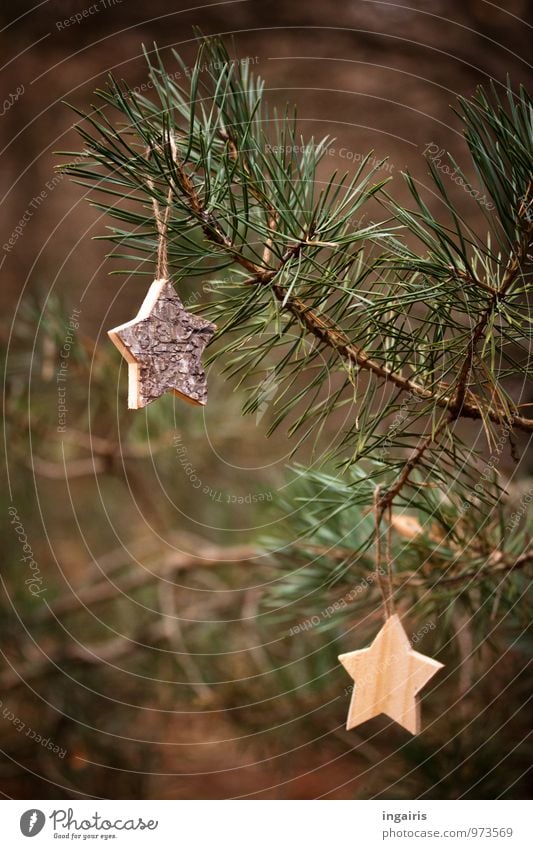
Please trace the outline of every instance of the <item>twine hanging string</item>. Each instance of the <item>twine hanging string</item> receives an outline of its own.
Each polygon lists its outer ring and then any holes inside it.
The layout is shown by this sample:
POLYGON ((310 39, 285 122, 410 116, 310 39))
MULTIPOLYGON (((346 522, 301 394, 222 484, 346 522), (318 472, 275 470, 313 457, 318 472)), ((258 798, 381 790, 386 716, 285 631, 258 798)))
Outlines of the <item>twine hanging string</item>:
MULTIPOLYGON (((149 190, 152 197, 152 201, 158 236, 158 244, 156 260, 156 279, 169 279, 168 244, 168 224, 170 217, 171 207, 174 190, 172 183, 170 183, 167 196, 165 208, 163 212, 155 195, 155 190, 153 178, 149 176, 148 181, 149 190)), ((173 162, 176 160, 176 146, 173 134, 169 133, 169 140, 173 162)), ((150 147, 147 150, 147 159, 149 159, 151 152, 150 147)))
POLYGON ((388 599, 389 615, 393 615, 395 611, 394 606, 393 570, 392 539, 392 504, 388 503, 386 510, 386 546, 385 555, 387 574, 387 581, 388 599))
POLYGON ((385 621, 394 614, 394 596, 392 566, 392 541, 391 537, 392 521, 392 509, 389 503, 384 510, 381 504, 381 488, 378 484, 375 490, 374 497, 375 531, 375 563, 376 575, 382 596, 384 616, 385 621), (385 512, 387 524, 385 542, 385 551, 383 552, 381 524, 385 512), (384 560, 386 565, 386 572, 382 569, 384 560))

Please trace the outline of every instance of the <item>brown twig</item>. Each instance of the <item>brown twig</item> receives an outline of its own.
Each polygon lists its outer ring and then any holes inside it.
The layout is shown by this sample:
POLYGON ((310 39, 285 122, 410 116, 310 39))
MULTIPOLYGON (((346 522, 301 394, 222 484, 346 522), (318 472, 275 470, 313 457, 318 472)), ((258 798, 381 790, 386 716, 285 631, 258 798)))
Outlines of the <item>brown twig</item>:
MULTIPOLYGON (((504 573, 517 571, 533 562, 533 546, 517 557, 501 551, 495 551, 487 559, 485 566, 476 570, 469 569, 459 574, 435 577, 435 582, 439 585, 466 582, 472 579, 487 578, 504 573)), ((392 576, 393 584, 404 586, 424 586, 431 583, 431 575, 422 577, 416 572, 403 571, 392 576)), ((330 548, 315 546, 306 546, 306 549, 339 561, 344 561, 353 556, 355 552, 337 547, 330 548)))
POLYGON ((201 701, 213 699, 213 691, 202 679, 201 671, 193 657, 187 649, 180 624, 173 587, 168 588, 163 583, 159 583, 158 590, 161 612, 163 616, 162 624, 166 638, 169 644, 179 656, 179 660, 184 670, 189 677, 189 684, 201 701))
MULTIPOLYGON (((498 424, 502 423, 502 411, 493 408, 483 409, 478 403, 466 397, 466 383, 469 375, 459 377, 458 389, 454 395, 437 395, 418 382, 374 360, 360 347, 350 342, 342 330, 332 321, 319 315, 297 297, 288 297, 284 288, 273 282, 278 274, 290 260, 298 256, 311 238, 311 233, 307 235, 286 250, 277 268, 269 268, 264 264, 259 265, 249 260, 237 251, 222 229, 213 213, 206 210, 193 182, 180 162, 176 160, 179 188, 188 201, 191 212, 198 220, 207 238, 232 254, 236 262, 251 273, 251 277, 244 281, 243 285, 270 285, 273 293, 277 299, 314 337, 337 352, 341 358, 408 393, 429 401, 444 409, 453 411, 454 416, 476 420, 487 418, 498 424)), ((506 419, 510 426, 529 433, 533 432, 533 420, 512 412, 506 419)), ((497 294, 498 300, 514 280, 520 269, 520 255, 510 266, 506 281, 497 294)), ((480 327, 474 331, 465 363, 470 362, 473 355, 470 349, 475 347, 485 327, 480 327)), ((469 366, 464 365, 462 372, 469 370, 469 366)))
POLYGON ((55 480, 66 479, 72 479, 87 476, 91 476, 104 473, 107 469, 107 465, 101 457, 97 456, 90 458, 74 460, 63 463, 49 461, 34 454, 29 460, 26 460, 26 466, 42 477, 55 480))
POLYGON ((422 437, 406 462, 396 480, 383 494, 380 498, 379 504, 382 517, 386 509, 387 510, 391 508, 394 500, 400 493, 404 486, 409 483, 411 474, 422 460, 425 454, 436 440, 440 433, 448 424, 450 420, 450 416, 443 419, 434 431, 429 434, 422 437))
POLYGON ((107 578, 81 590, 75 595, 70 595, 59 599, 50 607, 39 608, 32 619, 36 623, 44 623, 98 603, 103 603, 114 599, 118 596, 138 589, 156 581, 171 580, 176 572, 197 568, 213 567, 233 562, 245 562, 257 557, 261 554, 250 546, 238 546, 221 549, 211 545, 198 545, 194 554, 174 552, 164 561, 162 570, 157 574, 147 570, 139 570, 131 571, 122 578, 119 586, 107 578))
POLYGON ((497 289, 492 289, 490 299, 477 324, 474 328, 468 345, 467 352, 458 376, 456 393, 450 408, 456 417, 460 416, 465 401, 469 379, 473 369, 478 344, 483 335, 492 316, 518 276, 527 257, 531 242, 532 228, 531 222, 526 220, 524 224, 524 237, 515 244, 510 256, 501 286, 497 289))
MULTIPOLYGON (((300 299, 292 297, 287 298, 283 288, 274 284, 271 288, 277 299, 284 304, 285 308, 307 328, 312 335, 324 344, 333 349, 345 360, 363 370, 369 371, 377 377, 419 398, 433 402, 436 406, 448 410, 454 405, 454 397, 450 395, 437 395, 416 381, 375 361, 361 348, 350 342, 342 331, 331 320, 318 315, 300 299)), ((486 416, 496 423, 502 424, 502 415, 500 411, 490 408, 484 411, 473 401, 465 399, 455 414, 458 417, 481 420, 486 416)), ((508 418, 509 425, 526 432, 533 432, 533 420, 513 413, 508 418)), ((266 273, 261 279, 255 278, 247 280, 244 284, 268 283, 279 271, 266 273)), ((300 251, 304 248, 305 242, 298 245, 300 251)), ((285 256, 281 263, 288 261, 285 256)))

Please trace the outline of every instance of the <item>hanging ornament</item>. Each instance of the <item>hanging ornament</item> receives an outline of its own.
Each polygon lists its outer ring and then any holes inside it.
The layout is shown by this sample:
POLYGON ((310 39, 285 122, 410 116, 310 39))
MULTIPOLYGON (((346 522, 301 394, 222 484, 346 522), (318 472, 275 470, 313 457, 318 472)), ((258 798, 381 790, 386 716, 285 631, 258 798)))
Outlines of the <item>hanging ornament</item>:
POLYGON ((161 279, 153 282, 135 319, 108 331, 108 335, 127 361, 129 382, 128 405, 130 409, 142 408, 169 390, 190 404, 205 405, 207 401, 207 387, 205 374, 200 359, 204 349, 215 331, 215 326, 209 322, 187 312, 169 280, 161 279))
POLYGON ((413 734, 420 733, 420 712, 417 694, 443 665, 439 662, 413 650, 398 615, 394 614, 389 617, 369 648, 340 655, 339 660, 355 682, 352 694, 347 723, 348 730, 382 713, 394 720, 413 734))
POLYGON ((413 736, 421 731, 420 709, 418 694, 443 664, 412 649, 409 640, 399 617, 394 610, 394 596, 392 574, 391 525, 391 509, 388 505, 386 569, 382 567, 381 522, 384 511, 380 506, 379 487, 376 491, 375 511, 376 515, 376 573, 383 598, 385 623, 370 647, 340 655, 339 660, 353 680, 354 684, 346 726, 349 730, 380 714, 385 714, 408 730, 413 736))
MULTIPOLYGON (((153 199, 154 212, 159 236, 156 279, 152 284, 135 318, 108 331, 108 336, 128 362, 128 408, 133 409, 142 408, 167 392, 171 392, 189 403, 196 405, 205 405, 207 401, 207 387, 205 373, 201 364, 201 355, 216 329, 214 324, 186 311, 169 278, 167 247, 168 222, 173 194, 172 186, 169 190, 165 211, 163 215, 153 193, 153 184, 150 179, 149 186, 153 199)), ((171 135, 170 144, 172 154, 175 158, 175 144, 171 135)))

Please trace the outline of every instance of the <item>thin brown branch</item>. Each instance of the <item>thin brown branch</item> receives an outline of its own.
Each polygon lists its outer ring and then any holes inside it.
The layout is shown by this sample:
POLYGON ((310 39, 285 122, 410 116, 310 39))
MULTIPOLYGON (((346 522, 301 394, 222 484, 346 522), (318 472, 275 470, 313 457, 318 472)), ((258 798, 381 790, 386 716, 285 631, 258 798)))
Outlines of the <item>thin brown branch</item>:
POLYGON ((465 357, 458 376, 456 395, 450 407, 456 417, 460 416, 465 400, 468 389, 469 380, 472 373, 478 345, 494 313, 516 280, 528 255, 528 251, 531 245, 532 227, 531 222, 526 220, 523 229, 523 238, 519 240, 512 250, 501 286, 497 289, 493 289, 489 302, 472 332, 465 357))
POLYGON ((211 545, 205 545, 196 548, 195 554, 173 552, 164 562, 161 571, 157 574, 151 571, 138 569, 131 571, 120 579, 120 585, 107 579, 99 581, 91 586, 82 589, 76 594, 57 599, 51 607, 41 607, 34 615, 32 621, 40 624, 97 604, 109 601, 157 581, 172 579, 176 572, 192 569, 209 568, 235 562, 244 562, 260 556, 260 552, 250 546, 235 546, 221 549, 211 545))
MULTIPOLYGON (((107 458, 124 458, 139 459, 152 456, 158 452, 169 447, 168 437, 164 436, 159 439, 151 440, 144 445, 127 442, 119 442, 114 439, 110 439, 75 429, 68 429, 61 439, 79 447, 84 448, 94 454, 107 458)), ((49 436, 54 435, 50 429, 49 436)))
POLYGON ((161 612, 163 616, 162 622, 164 633, 169 644, 179 656, 180 662, 184 670, 189 677, 189 684, 201 701, 213 699, 213 691, 203 680, 201 671, 193 657, 187 649, 180 624, 173 587, 168 588, 163 583, 159 583, 158 592, 161 612))
MULTIPOLYGON (((236 262, 252 274, 242 285, 271 285, 272 292, 285 309, 289 312, 319 341, 336 351, 341 358, 361 369, 366 371, 404 391, 431 402, 444 409, 452 410, 455 418, 459 417, 482 421, 486 417, 498 424, 502 424, 502 412, 494 408, 482 409, 479 404, 467 397, 466 388, 474 350, 488 320, 489 316, 474 330, 468 353, 458 383, 458 391, 453 395, 437 395, 418 382, 374 360, 360 347, 350 342, 344 333, 333 321, 318 314, 297 297, 288 297, 284 288, 273 282, 285 265, 305 248, 307 237, 286 250, 277 268, 273 269, 253 263, 236 250, 212 213, 206 211, 192 181, 181 164, 176 164, 181 190, 188 200, 191 211, 199 221, 207 238, 232 254, 236 262)), ((527 432, 533 432, 533 420, 513 413, 505 419, 511 427, 527 432)), ((497 294, 498 299, 507 290, 520 270, 520 258, 510 264, 506 281, 497 294)))
POLYGON ((28 682, 49 674, 53 665, 60 668, 66 663, 77 663, 93 665, 113 663, 137 649, 139 643, 145 645, 155 645, 166 639, 164 623, 160 621, 149 627, 141 629, 133 638, 117 637, 94 645, 73 643, 67 646, 60 647, 49 655, 43 655, 39 653, 35 660, 27 661, 24 665, 19 667, 13 662, 13 668, 0 677, 0 686, 3 691, 11 690, 28 682))
MULTIPOLYGON (((361 369, 369 372, 402 390, 425 400, 431 401, 438 407, 449 410, 456 402, 452 395, 437 395, 416 381, 375 361, 361 348, 349 342, 344 333, 329 320, 318 315, 299 299, 295 298, 286 299, 284 289, 275 284, 271 287, 276 297, 309 331, 316 338, 336 351, 342 358, 361 369)), ((464 400, 455 416, 477 420, 483 420, 484 414, 495 423, 502 424, 502 414, 494 409, 481 410, 479 405, 470 400, 464 400)), ((511 414, 508 421, 513 428, 533 433, 533 420, 516 414, 511 414)), ((252 283, 258 282, 254 279, 245 282, 252 283)))
POLYGON ((456 269, 452 266, 449 266, 453 276, 471 285, 482 289, 491 295, 495 295, 496 290, 482 280, 474 277, 469 273, 460 269, 456 269))
POLYGON ((219 137, 228 144, 231 158, 236 161, 240 158, 243 170, 249 179, 248 188, 252 195, 265 210, 268 220, 268 228, 273 234, 266 240, 262 256, 262 266, 266 269, 270 261, 274 235, 273 235, 277 225, 278 217, 277 211, 270 201, 258 190, 252 177, 245 156, 239 151, 235 140, 225 127, 219 131, 219 137))
MULTIPOLYGON (((430 585, 434 584, 439 586, 467 582, 473 579, 491 578, 503 574, 517 571, 533 563, 533 548, 530 548, 517 557, 501 551, 496 551, 491 554, 482 568, 478 569, 471 569, 452 575, 433 575, 421 576, 416 572, 402 571, 393 575, 393 581, 395 585, 420 587, 430 585)), ((326 547, 306 545, 304 550, 328 557, 337 562, 342 562, 356 557, 357 553, 341 547, 326 547)), ((468 555, 468 550, 462 550, 462 555, 468 555)), ((431 559, 427 562, 431 563, 431 559)))
POLYGON ((235 249, 231 241, 224 232, 213 213, 206 210, 191 178, 177 156, 175 156, 175 165, 178 178, 178 187, 187 200, 191 212, 199 221, 205 236, 211 241, 231 253, 237 263, 246 269, 251 274, 260 277, 265 273, 266 269, 250 261, 235 249))
POLYGON ((40 457, 33 455, 31 459, 26 461, 27 466, 41 476, 50 479, 58 480, 61 479, 71 479, 103 473, 107 468, 106 464, 102 458, 98 456, 91 458, 75 460, 64 463, 49 461, 40 457))
POLYGON ((450 421, 451 415, 447 415, 432 432, 422 437, 406 462, 396 480, 380 497, 379 501, 380 515, 380 520, 385 511, 391 508, 393 501, 410 481, 410 477, 412 473, 422 460, 424 456, 440 434, 450 421))
POLYGON ((488 558, 487 563, 481 570, 469 570, 460 574, 451 576, 446 576, 439 579, 438 583, 450 584, 459 583, 473 579, 479 580, 481 578, 491 577, 498 574, 514 572, 526 566, 533 561, 533 547, 517 557, 510 556, 505 553, 500 551, 496 551, 488 558))

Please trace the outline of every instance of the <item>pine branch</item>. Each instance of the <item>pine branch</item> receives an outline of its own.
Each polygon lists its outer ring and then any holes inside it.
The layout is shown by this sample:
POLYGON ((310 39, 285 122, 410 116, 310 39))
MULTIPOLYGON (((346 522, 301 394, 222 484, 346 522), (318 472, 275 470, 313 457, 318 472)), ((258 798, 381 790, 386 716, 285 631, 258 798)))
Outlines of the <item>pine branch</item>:
MULTIPOLYGON (((313 244, 312 233, 286 250, 276 268, 270 269, 251 262, 235 250, 229 238, 224 232, 215 215, 206 209, 182 164, 177 160, 176 169, 180 179, 178 188, 186 199, 192 213, 199 221, 207 239, 230 253, 234 260, 253 275, 244 281, 243 285, 269 285, 283 309, 292 314, 316 339, 334 350, 348 362, 405 391, 420 397, 450 411, 454 418, 484 419, 486 415, 495 423, 502 424, 502 413, 494 409, 483 410, 474 402, 465 400, 469 375, 472 367, 475 350, 492 314, 513 284, 527 256, 530 245, 532 228, 528 227, 526 236, 518 247, 508 268, 505 279, 500 289, 492 294, 491 301, 472 333, 466 358, 459 376, 456 396, 436 395, 416 382, 373 361, 364 350, 352 344, 333 322, 317 314, 299 299, 288 297, 286 291, 274 282, 289 261, 299 256, 307 244, 313 244)), ((533 420, 513 413, 506 422, 510 426, 526 432, 533 432, 533 420)), ((267 240, 264 251, 271 250, 267 240)), ((233 143, 233 155, 238 155, 233 143)))
MULTIPOLYGON (((465 400, 469 378, 471 374, 478 345, 492 316, 504 301, 507 294, 511 289, 527 260, 531 247, 533 235, 533 223, 524 216, 520 209, 518 215, 523 221, 521 238, 512 250, 501 286, 495 290, 491 290, 491 298, 479 321, 473 330, 465 360, 460 371, 457 383, 457 389, 452 408, 453 413, 458 417, 461 413, 465 400)), ((507 424, 514 425, 513 417, 512 416, 507 424)), ((521 430, 521 425, 515 425, 521 430)))
MULTIPOLYGON (((174 200, 169 212, 169 258, 179 277, 209 276, 211 299, 204 309, 220 328, 213 358, 222 359, 226 373, 248 391, 247 411, 258 410, 265 374, 274 374, 271 432, 285 421, 295 450, 312 436, 319 440, 333 414, 344 412, 345 427, 326 454, 351 481, 347 489, 329 479, 324 485, 332 498, 313 497, 311 535, 325 525, 334 534, 337 517, 349 510, 367 511, 379 486, 378 520, 408 498, 420 515, 433 516, 451 539, 466 520, 461 507, 470 502, 471 538, 478 538, 474 520, 489 527, 492 550, 504 550, 489 517, 504 493, 486 474, 480 487, 477 453, 461 439, 458 421, 481 421, 489 448, 496 444, 496 431, 512 445, 516 432, 533 433, 533 421, 511 395, 509 379, 532 380, 533 369, 526 357, 533 331, 527 304, 531 283, 532 101, 524 90, 507 92, 505 102, 480 90, 472 100, 459 100, 466 140, 478 179, 494 203, 490 234, 477 234, 454 207, 436 163, 428 162, 435 195, 442 201, 443 216, 437 220, 409 174, 405 174, 412 209, 397 203, 365 160, 354 175, 333 175, 325 184, 316 173, 330 140, 302 142, 292 112, 269 119, 264 107, 262 81, 231 61, 220 41, 203 41, 188 90, 176 85, 159 60, 150 69, 157 104, 111 81, 108 90, 100 93, 106 108, 116 108, 126 124, 117 129, 98 108, 79 129, 86 145, 80 159, 65 170, 104 198, 97 205, 120 223, 111 230, 110 240, 128 250, 120 256, 139 265, 142 274, 157 247, 150 210, 154 197, 163 210, 171 187, 174 200), (378 199, 387 217, 377 222, 368 217, 369 202, 378 199)), ((326 583, 353 569, 349 561, 332 572, 329 563, 320 574, 326 583)), ((357 541, 361 553, 372 548, 373 523, 365 521, 365 535, 357 541)), ((451 159, 452 166, 470 187, 470 181, 451 159)))
POLYGON ((454 417, 454 414, 450 412, 431 433, 423 436, 420 440, 418 445, 412 453, 394 483, 384 492, 380 493, 377 505, 378 510, 377 521, 378 527, 386 511, 392 508, 394 500, 401 492, 405 486, 409 484, 412 473, 417 468, 440 434, 454 417))

